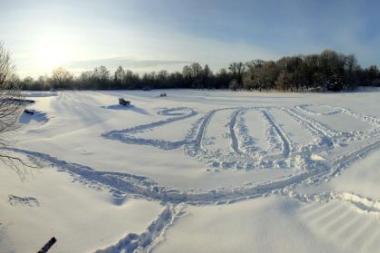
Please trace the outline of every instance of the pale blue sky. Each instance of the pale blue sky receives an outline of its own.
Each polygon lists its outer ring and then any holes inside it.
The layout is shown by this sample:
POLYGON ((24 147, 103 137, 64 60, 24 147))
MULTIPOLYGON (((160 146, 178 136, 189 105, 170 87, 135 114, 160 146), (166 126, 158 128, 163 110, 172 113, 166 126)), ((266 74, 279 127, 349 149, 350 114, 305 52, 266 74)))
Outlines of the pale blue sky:
POLYGON ((62 65, 76 72, 94 67, 103 63, 111 68, 121 63, 126 68, 141 72, 162 69, 174 70, 181 69, 184 64, 195 61, 202 63, 209 63, 214 70, 218 69, 233 61, 246 61, 257 58, 274 59, 284 55, 319 52, 326 48, 356 55, 362 65, 380 64, 380 38, 379 17, 380 1, 322 0, 316 1, 300 0, 257 1, 239 0, 230 1, 220 0, 149 0, 96 0, 90 1, 24 0, 0 1, 0 38, 11 52, 17 71, 21 76, 49 74, 53 68, 62 65))

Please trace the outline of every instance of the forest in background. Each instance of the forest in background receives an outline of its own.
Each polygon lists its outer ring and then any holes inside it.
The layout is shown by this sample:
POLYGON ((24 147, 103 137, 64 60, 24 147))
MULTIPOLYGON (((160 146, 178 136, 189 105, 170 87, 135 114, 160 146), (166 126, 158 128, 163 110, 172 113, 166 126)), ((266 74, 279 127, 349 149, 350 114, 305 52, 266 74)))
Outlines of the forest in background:
POLYGON ((170 89, 174 88, 189 89, 228 89, 237 90, 241 89, 250 90, 312 91, 331 91, 352 90, 359 86, 380 86, 380 72, 377 66, 373 65, 365 68, 361 67, 354 55, 346 55, 330 50, 325 50, 319 54, 300 55, 283 57, 276 61, 268 60, 253 60, 245 63, 241 62, 235 62, 224 68, 214 73, 207 64, 203 66, 197 62, 184 66, 182 71, 169 73, 165 70, 141 74, 135 73, 120 66, 113 73, 104 66, 100 66, 91 71, 86 71, 76 76, 66 69, 61 67, 54 70, 50 76, 41 76, 36 79, 29 77, 21 79, 15 74, 10 74, 7 82, 24 90, 46 90, 67 89, 90 90, 133 89, 170 89))

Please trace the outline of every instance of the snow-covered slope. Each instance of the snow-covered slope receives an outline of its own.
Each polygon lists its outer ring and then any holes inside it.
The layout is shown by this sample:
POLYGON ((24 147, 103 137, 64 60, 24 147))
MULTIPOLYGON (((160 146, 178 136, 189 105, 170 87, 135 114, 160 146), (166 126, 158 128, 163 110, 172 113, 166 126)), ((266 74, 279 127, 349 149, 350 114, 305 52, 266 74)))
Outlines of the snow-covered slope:
POLYGON ((353 93, 314 94, 179 90, 168 90, 165 98, 158 97, 159 91, 132 91, 36 93, 30 92, 26 94, 37 101, 29 108, 35 111, 35 115, 22 115, 17 130, 3 134, 6 144, 0 148, 0 153, 21 159, 2 159, 0 174, 0 252, 17 252, 36 251, 53 235, 59 240, 50 252, 131 252, 138 251, 179 252, 343 252, 374 252, 379 237, 380 191, 376 179, 380 176, 378 161, 380 142, 380 114, 379 107, 380 89, 353 93), (132 106, 123 107, 116 104, 120 96, 132 101, 132 106))

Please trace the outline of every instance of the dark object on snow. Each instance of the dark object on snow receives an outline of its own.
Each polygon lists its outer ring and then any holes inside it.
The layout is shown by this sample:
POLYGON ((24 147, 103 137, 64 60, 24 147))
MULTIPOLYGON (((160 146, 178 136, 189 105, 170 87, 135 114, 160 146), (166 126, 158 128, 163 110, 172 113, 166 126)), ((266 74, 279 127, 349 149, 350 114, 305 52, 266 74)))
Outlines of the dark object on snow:
POLYGON ((162 93, 161 92, 160 97, 166 97, 168 95, 166 93, 162 93))
POLYGON ((35 112, 31 110, 27 109, 26 110, 25 108, 24 113, 31 115, 34 115, 35 112))
POLYGON ((44 253, 48 252, 48 251, 56 242, 58 240, 54 237, 53 237, 36 253, 44 253))
POLYGON ((28 99, 12 98, 5 98, 4 100, 8 102, 10 102, 22 104, 31 104, 36 102, 33 100, 28 99))
POLYGON ((131 104, 130 101, 126 100, 123 98, 119 98, 119 104, 125 106, 129 106, 131 104))
POLYGON ((31 103, 31 104, 36 102, 34 100, 26 99, 20 99, 25 103, 31 103))

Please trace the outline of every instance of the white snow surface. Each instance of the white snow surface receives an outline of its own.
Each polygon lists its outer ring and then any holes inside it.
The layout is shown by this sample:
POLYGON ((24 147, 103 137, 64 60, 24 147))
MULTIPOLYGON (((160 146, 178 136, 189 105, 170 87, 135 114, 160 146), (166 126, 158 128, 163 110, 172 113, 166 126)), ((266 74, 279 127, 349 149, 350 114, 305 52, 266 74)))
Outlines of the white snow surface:
POLYGON ((37 102, 28 106, 34 115, 21 114, 17 129, 2 134, 0 152, 0 252, 37 252, 53 235, 58 239, 49 252, 296 252, 378 252, 380 248, 380 165, 380 89, 364 89, 359 92, 319 94, 315 93, 243 92, 196 90, 26 92, 25 96, 37 102), (124 107, 117 104, 119 96, 129 100, 133 105, 124 107), (167 97, 158 97, 161 92, 168 93, 167 97))

